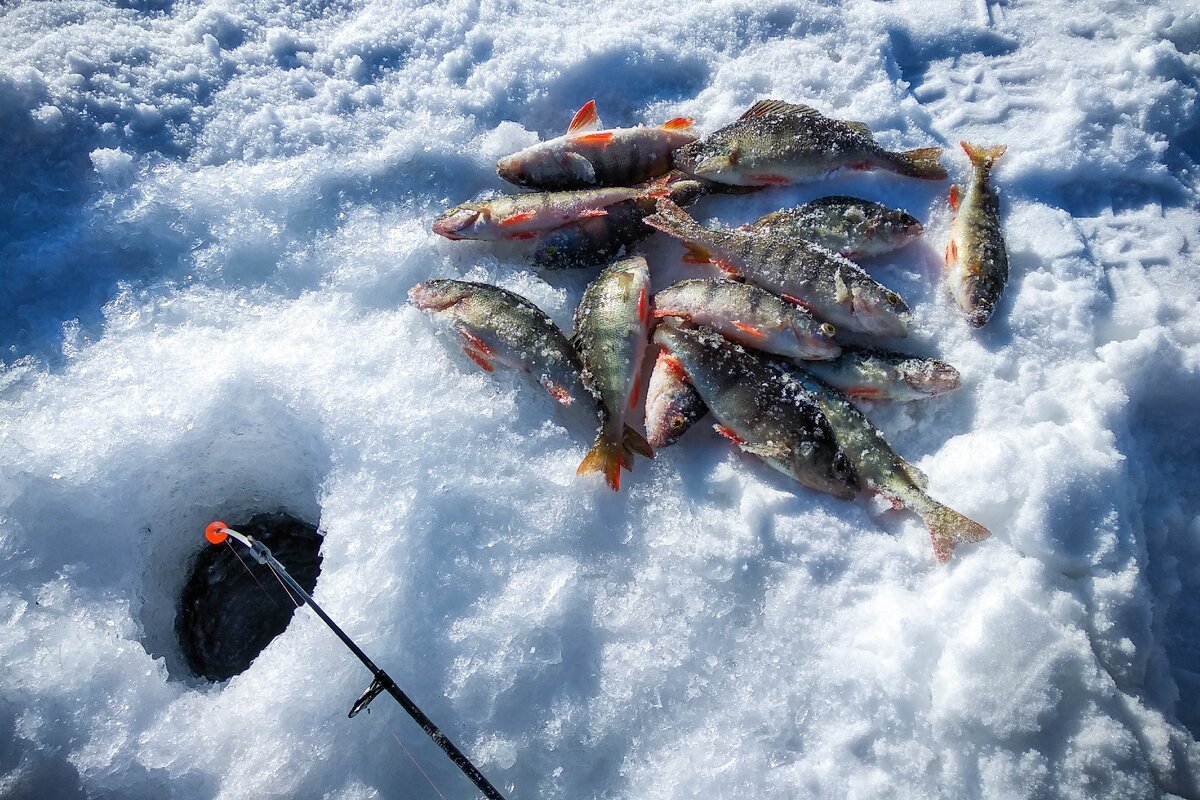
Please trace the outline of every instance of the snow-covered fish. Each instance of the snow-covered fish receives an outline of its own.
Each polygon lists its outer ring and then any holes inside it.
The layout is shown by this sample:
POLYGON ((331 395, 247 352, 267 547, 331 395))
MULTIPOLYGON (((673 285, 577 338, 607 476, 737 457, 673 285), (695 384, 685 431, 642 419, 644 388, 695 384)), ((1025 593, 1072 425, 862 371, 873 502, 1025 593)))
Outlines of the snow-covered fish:
POLYGON ((560 404, 585 406, 595 403, 595 398, 585 384, 580 360, 570 343, 548 316, 528 300, 504 289, 488 284, 436 278, 416 285, 409 290, 409 299, 413 305, 446 321, 459 337, 466 355, 485 371, 492 372, 497 364, 532 375, 560 404))
POLYGON ((659 199, 656 214, 646 218, 645 223, 683 241, 690 254, 684 259, 693 263, 714 262, 727 272, 781 295, 809 309, 816 317, 850 331, 902 337, 906 335, 910 311, 900 296, 874 280, 860 267, 842 256, 786 233, 773 230, 731 229, 714 229, 703 227, 676 205, 665 199, 659 199))
POLYGON ((838 390, 852 397, 873 400, 910 401, 932 397, 957 389, 960 382, 959 371, 944 361, 919 357, 882 349, 844 347, 841 356, 833 360, 804 364, 805 368, 838 390))
POLYGON ((574 116, 565 135, 538 143, 500 160, 497 165, 498 174, 507 181, 525 187, 547 190, 571 189, 598 186, 629 186, 666 173, 671 169, 673 151, 697 139, 690 131, 693 120, 686 118, 675 118, 658 127, 643 126, 601 130, 594 100, 584 105, 574 116))
POLYGON ((942 149, 934 147, 898 152, 887 151, 876 142, 867 126, 861 123, 833 119, 808 106, 775 100, 763 100, 756 103, 736 121, 678 150, 675 155, 675 166, 694 176, 718 182, 749 186, 777 185, 809 181, 841 168, 860 170, 882 169, 917 178, 939 180, 947 177, 939 162, 942 149))
POLYGON ((879 203, 848 196, 826 196, 798 206, 764 215, 746 227, 754 229, 778 229, 849 258, 875 256, 898 249, 923 232, 923 227, 917 219, 903 210, 893 209, 879 203))
POLYGON ((778 360, 752 353, 710 331, 681 329, 665 324, 657 327, 654 338, 678 363, 717 421, 716 429, 745 451, 756 455, 773 468, 813 489, 849 499, 857 493, 857 483, 852 463, 839 446, 824 415, 809 394, 790 372, 780 368, 778 360))
POLYGON ((861 488, 878 492, 898 507, 904 507, 920 516, 930 530, 935 556, 940 563, 948 561, 954 548, 960 543, 980 541, 991 534, 986 528, 933 499, 925 491, 927 480, 923 474, 893 451, 882 435, 858 409, 835 390, 798 367, 795 371, 796 378, 813 397, 831 426, 840 448, 852 462, 861 488))
MULTIPOLYGON (((607 412, 585 380, 582 362, 571 344, 548 316, 528 300, 506 290, 487 284, 436 278, 416 285, 409 290, 410 303, 448 323, 457 334, 468 357, 488 373, 500 365, 531 375, 556 401, 565 406, 580 407, 595 415, 601 435, 610 428, 607 412)), ((633 429, 626 429, 622 441, 638 452, 650 449, 633 429)))
POLYGON ((635 257, 616 262, 605 269, 586 289, 576 313, 573 343, 583 363, 585 379, 606 410, 605 420, 593 446, 577 470, 578 474, 601 471, 613 491, 619 490, 621 467, 632 465, 625 449, 631 448, 650 458, 654 453, 641 436, 631 439, 624 421, 639 400, 642 366, 648 341, 650 320, 650 276, 645 258, 635 257))
POLYGON ((698 420, 709 412, 697 391, 689 382, 683 369, 676 358, 665 350, 659 352, 647 387, 645 424, 649 443, 657 449, 673 444, 698 420))
POLYGON ((831 323, 816 321, 806 309, 751 284, 713 278, 684 280, 658 292, 654 297, 654 315, 659 318, 676 317, 714 330, 729 339, 751 348, 798 359, 832 359, 840 354, 841 348, 835 340, 836 329, 831 323))
POLYGON ((561 226, 587 219, 606 216, 613 205, 644 197, 666 196, 665 183, 642 188, 607 188, 557 192, 545 192, 498 196, 488 200, 463 203, 439 215, 432 226, 433 232, 452 240, 469 239, 494 241, 499 240, 532 239, 561 226))
MULTIPOLYGON (((590 217, 558 227, 539 237, 532 258, 536 265, 552 269, 587 267, 603 263, 652 234, 653 230, 642 222, 645 217, 655 213, 657 197, 648 193, 640 197, 619 202, 606 207, 607 215, 590 217)), ((688 206, 708 190, 708 185, 675 171, 667 178, 665 190, 671 200, 681 206, 688 206)), ((661 184, 644 187, 648 190, 661 190, 661 184)))
POLYGON ((1008 258, 1000 225, 998 196, 988 181, 995 162, 1006 152, 1007 146, 983 147, 964 142, 959 142, 972 163, 974 170, 970 185, 964 196, 958 185, 952 185, 950 191, 950 205, 957 211, 945 257, 950 288, 956 301, 973 327, 981 327, 990 319, 1005 287, 1008 276, 1008 258))

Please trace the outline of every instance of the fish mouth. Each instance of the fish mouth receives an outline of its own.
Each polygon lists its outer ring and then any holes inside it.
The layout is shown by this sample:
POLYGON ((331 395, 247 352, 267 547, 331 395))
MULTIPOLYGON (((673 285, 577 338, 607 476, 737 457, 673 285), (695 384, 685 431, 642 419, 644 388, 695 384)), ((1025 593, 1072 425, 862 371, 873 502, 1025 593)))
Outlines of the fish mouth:
POLYGON ((887 289, 878 295, 873 291, 861 292, 855 289, 852 301, 852 315, 859 319, 863 327, 862 331, 878 335, 902 337, 907 336, 909 322, 911 318, 911 310, 899 295, 887 289))
POLYGON ((508 156, 500 159, 497 163, 497 172, 498 176, 507 181, 519 185, 523 184, 523 180, 520 161, 514 156, 508 156))
POLYGON ((471 238, 462 233, 473 224, 481 213, 475 210, 461 207, 456 207, 446 212, 437 218, 432 225, 432 232, 452 240, 461 240, 471 238))
POLYGON ((436 280, 419 283, 410 288, 408 295, 410 303, 421 310, 439 312, 451 307, 461 301, 462 297, 461 293, 452 291, 442 282, 436 280))

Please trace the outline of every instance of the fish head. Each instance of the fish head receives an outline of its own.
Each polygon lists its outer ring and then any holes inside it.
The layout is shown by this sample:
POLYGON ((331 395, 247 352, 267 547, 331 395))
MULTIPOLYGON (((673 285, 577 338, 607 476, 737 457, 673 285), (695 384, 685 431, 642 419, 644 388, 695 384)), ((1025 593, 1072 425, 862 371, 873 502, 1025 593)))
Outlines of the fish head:
POLYGON ((471 232, 474 227, 485 215, 482 208, 474 204, 462 204, 442 213, 434 222, 432 226, 433 232, 451 240, 458 240, 471 238, 471 232))
POLYGON ((676 358, 663 350, 658 357, 648 385, 646 399, 646 428, 648 441, 655 448, 669 446, 679 439, 694 422, 706 412, 704 404, 695 390, 688 381, 682 367, 676 358))
MULTIPOLYGON (((991 318, 997 299, 993 288, 990 284, 977 280, 962 281, 963 288, 959 290, 963 296, 959 301, 960 307, 964 309, 968 323, 975 328, 981 327, 991 318)), ((973 272, 971 265, 967 265, 968 274, 978 274, 979 268, 975 267, 973 272)))
POLYGON ((861 327, 862 332, 885 336, 906 337, 911 313, 905 301, 896 293, 872 281, 859 281, 854 283, 850 290, 853 315, 861 327))
POLYGON ((445 279, 435 279, 419 283, 410 288, 408 294, 410 303, 421 310, 432 312, 439 312, 444 311, 456 305, 469 295, 472 289, 471 285, 460 281, 445 279))
POLYGON ((535 177, 534 173, 542 171, 537 169, 540 160, 537 156, 537 150, 527 149, 500 159, 497 163, 497 173, 503 179, 511 183, 523 186, 528 185, 535 177))
POLYGON ((960 384, 961 377, 957 369, 945 362, 939 360, 919 361, 920 367, 913 369, 905 369, 902 376, 905 383, 915 390, 927 395, 938 395, 957 389, 960 384))
POLYGON ((674 163, 676 168, 696 177, 720 182, 722 176, 729 176, 738 163, 739 143, 735 138, 718 132, 684 146, 675 152, 674 163))
POLYGON ((806 442, 800 447, 795 448, 791 464, 793 477, 809 488, 844 499, 849 499, 855 496, 858 490, 858 474, 847 454, 836 442, 830 432, 823 440, 806 442))
POLYGON ((503 179, 516 185, 546 190, 576 188, 596 184, 595 168, 588 159, 573 149, 571 140, 552 140, 536 144, 509 156, 500 159, 497 163, 497 173, 503 179))
POLYGON ((922 234, 924 229, 917 219, 903 210, 882 207, 866 215, 862 225, 867 238, 878 241, 890 247, 897 247, 922 234))

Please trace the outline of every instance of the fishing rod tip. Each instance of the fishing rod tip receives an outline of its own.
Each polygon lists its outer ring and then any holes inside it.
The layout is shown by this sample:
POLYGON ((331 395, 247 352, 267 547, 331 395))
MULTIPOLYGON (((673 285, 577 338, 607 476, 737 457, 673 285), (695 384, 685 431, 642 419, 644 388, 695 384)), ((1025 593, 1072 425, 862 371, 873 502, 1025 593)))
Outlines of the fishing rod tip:
POLYGON ((218 545, 224 543, 228 537, 226 531, 228 526, 222 521, 213 521, 205 528, 205 537, 211 544, 218 545))

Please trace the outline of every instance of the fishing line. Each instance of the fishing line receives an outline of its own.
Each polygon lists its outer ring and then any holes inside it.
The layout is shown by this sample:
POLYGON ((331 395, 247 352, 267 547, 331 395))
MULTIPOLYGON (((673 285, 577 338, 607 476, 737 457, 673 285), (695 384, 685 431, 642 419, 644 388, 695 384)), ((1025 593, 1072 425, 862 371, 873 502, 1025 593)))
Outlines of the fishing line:
POLYGON ((353 717, 368 707, 370 703, 384 691, 389 693, 488 800, 505 800, 504 796, 493 786, 474 764, 397 685, 388 673, 378 667, 291 576, 265 545, 251 537, 229 528, 223 522, 215 521, 205 528, 205 538, 215 545, 226 543, 231 536, 246 546, 256 561, 269 567, 281 582, 301 599, 372 673, 374 680, 353 705, 348 716, 353 717))
POLYGON ((226 540, 226 544, 250 576, 258 585, 263 592, 274 605, 277 609, 280 607, 277 601, 257 577, 237 552, 231 543, 226 540))
POLYGON ((442 800, 446 800, 444 795, 440 791, 429 775, 425 771, 417 760, 404 744, 398 735, 393 731, 389 731, 412 763, 425 778, 435 792, 442 800))
POLYGON ((288 597, 297 609, 303 604, 296 598, 293 595, 287 586, 276 571, 274 567, 268 561, 267 566, 271 573, 276 579, 281 586, 288 597))

